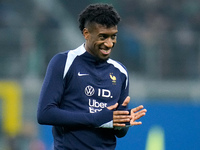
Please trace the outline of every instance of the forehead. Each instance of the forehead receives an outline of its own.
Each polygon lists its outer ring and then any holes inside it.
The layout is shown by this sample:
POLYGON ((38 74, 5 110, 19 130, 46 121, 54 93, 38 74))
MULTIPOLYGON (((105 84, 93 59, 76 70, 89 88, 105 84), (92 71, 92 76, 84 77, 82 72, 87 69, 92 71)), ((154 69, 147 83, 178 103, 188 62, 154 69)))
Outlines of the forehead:
POLYGON ((109 27, 105 26, 107 25, 103 25, 95 23, 90 26, 91 32, 94 32, 98 34, 116 34, 118 32, 117 25, 109 27))

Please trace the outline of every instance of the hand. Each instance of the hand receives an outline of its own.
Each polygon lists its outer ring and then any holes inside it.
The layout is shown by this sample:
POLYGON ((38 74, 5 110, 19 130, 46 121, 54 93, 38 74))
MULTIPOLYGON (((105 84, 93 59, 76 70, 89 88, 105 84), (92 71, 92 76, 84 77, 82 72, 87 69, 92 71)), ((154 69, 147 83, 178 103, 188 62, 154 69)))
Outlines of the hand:
MULTIPOLYGON (((136 125, 140 125, 143 123, 141 121, 137 122, 136 120, 137 120, 146 115, 147 110, 146 109, 142 109, 144 108, 143 105, 141 105, 135 108, 131 109, 131 119, 130 124, 131 126, 136 125)), ((123 106, 127 106, 130 101, 130 97, 128 95, 127 97, 124 101, 122 105, 123 106)))
MULTIPOLYGON (((125 111, 119 110, 121 111, 113 111, 113 127, 124 127, 127 125, 123 122, 130 122, 132 117, 131 116, 130 114, 129 116, 129 111, 125 111)), ((127 97, 124 101, 122 105, 123 106, 129 105, 127 104, 130 102, 130 98, 128 95, 127 97)), ((115 104, 108 107, 107 108, 107 109, 112 110, 117 108, 118 104, 118 103, 115 104)))
MULTIPOLYGON (((121 127, 125 127, 126 125, 125 126, 124 122, 130 122, 130 124, 131 126, 136 125, 141 125, 142 123, 141 121, 137 122, 136 120, 137 120, 146 115, 147 110, 146 109, 142 109, 144 108, 143 105, 141 105, 135 108, 131 109, 131 113, 130 116, 128 111, 114 111, 113 114, 113 126, 121 127)), ((127 97, 124 101, 122 105, 123 106, 127 106, 130 101, 130 97, 128 95, 127 97)), ((118 103, 117 103, 113 105, 108 107, 106 107, 110 110, 116 109, 118 105, 118 103)))
POLYGON ((140 125, 143 123, 141 121, 137 122, 136 120, 137 120, 146 115, 147 110, 146 109, 142 109, 144 108, 143 105, 141 105, 135 108, 131 109, 131 119, 130 124, 131 126, 136 125, 140 125))

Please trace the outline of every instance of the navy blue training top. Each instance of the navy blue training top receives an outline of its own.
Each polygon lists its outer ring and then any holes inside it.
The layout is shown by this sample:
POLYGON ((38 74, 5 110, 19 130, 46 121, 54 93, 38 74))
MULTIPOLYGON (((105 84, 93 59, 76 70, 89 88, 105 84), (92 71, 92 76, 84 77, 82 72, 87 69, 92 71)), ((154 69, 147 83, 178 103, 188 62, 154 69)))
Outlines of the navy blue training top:
POLYGON ((116 145, 116 139, 115 135, 122 138, 126 133, 129 128, 123 128, 120 130, 113 129, 113 111, 106 108, 118 102, 120 109, 127 110, 127 107, 120 106, 128 95, 129 83, 127 70, 123 65, 116 61, 109 59, 106 61, 100 61, 86 51, 83 44, 76 49, 57 54, 53 57, 48 66, 41 92, 39 100, 37 116, 38 121, 40 124, 53 125, 54 148, 56 150, 85 150, 89 149, 100 150, 114 150, 116 145))

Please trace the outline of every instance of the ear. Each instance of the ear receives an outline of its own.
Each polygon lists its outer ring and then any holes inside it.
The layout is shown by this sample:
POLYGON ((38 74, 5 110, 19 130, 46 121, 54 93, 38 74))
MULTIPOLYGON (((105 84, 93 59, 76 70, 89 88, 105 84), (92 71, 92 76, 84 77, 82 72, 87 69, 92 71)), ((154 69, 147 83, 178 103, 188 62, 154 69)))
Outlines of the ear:
POLYGON ((85 28, 83 30, 83 35, 86 40, 89 39, 89 35, 90 35, 88 30, 89 29, 85 28))

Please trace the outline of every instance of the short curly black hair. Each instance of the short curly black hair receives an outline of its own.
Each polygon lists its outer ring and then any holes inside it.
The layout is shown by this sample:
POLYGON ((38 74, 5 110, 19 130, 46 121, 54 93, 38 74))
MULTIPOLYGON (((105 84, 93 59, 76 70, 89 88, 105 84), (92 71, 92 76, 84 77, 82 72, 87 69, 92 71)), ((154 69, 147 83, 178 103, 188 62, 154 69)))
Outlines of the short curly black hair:
POLYGON ((112 5, 100 3, 96 3, 98 4, 91 4, 88 6, 80 13, 79 18, 79 28, 81 31, 82 32, 85 27, 86 23, 97 23, 103 25, 107 26, 105 27, 110 27, 114 26, 118 24, 120 20, 120 16, 119 15, 112 5))

